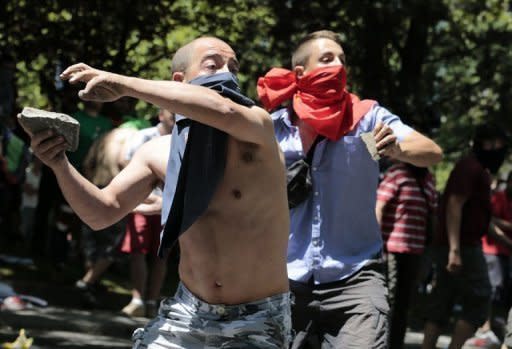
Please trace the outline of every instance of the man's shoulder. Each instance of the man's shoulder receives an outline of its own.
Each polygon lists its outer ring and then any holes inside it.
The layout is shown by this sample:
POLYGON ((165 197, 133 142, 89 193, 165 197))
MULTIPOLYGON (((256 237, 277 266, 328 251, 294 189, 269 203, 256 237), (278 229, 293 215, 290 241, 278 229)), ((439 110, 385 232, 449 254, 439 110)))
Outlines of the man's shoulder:
POLYGON ((455 165, 452 171, 451 171, 447 185, 447 187, 458 187, 462 183, 473 183, 487 181, 486 171, 478 161, 473 154, 469 154, 462 157, 455 165))
POLYGON ((145 149, 145 151, 158 151, 165 152, 169 150, 167 148, 170 147, 171 135, 169 134, 167 135, 166 135, 155 137, 143 144, 140 148, 141 149, 145 149), (166 148, 165 146, 169 146, 166 148))
POLYGON ((472 174, 477 173, 483 172, 484 170, 482 166, 473 154, 468 154, 464 156, 455 164, 454 171, 460 172, 464 172, 472 174))
POLYGON ((374 129, 375 125, 376 125, 381 113, 389 113, 389 111, 378 104, 375 100, 374 103, 370 106, 368 110, 359 120, 352 129, 346 136, 358 136, 362 133, 369 132, 374 129))
POLYGON ((272 120, 270 113, 266 110, 256 105, 246 107, 253 113, 253 115, 264 120, 272 120))
POLYGON ((171 135, 165 135, 154 138, 143 144, 136 150, 133 156, 132 161, 134 160, 141 165, 148 166, 153 169, 155 168, 166 167, 170 151, 171 135))

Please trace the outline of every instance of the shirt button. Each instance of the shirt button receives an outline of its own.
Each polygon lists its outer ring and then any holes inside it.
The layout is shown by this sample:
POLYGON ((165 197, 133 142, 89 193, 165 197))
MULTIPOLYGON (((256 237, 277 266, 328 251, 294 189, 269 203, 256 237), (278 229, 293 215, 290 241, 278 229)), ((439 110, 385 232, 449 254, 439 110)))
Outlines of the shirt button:
POLYGON ((313 195, 318 196, 319 194, 319 192, 317 191, 313 193, 315 194, 313 195))
POLYGON ((313 167, 312 169, 313 171, 317 171, 319 169, 317 167, 313 167))

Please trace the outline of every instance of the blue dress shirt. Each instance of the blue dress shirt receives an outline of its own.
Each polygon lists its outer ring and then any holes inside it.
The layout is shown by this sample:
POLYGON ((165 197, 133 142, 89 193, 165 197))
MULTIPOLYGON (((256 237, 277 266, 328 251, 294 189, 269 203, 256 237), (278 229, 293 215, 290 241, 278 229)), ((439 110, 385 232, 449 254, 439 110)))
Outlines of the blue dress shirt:
MULTIPOLYGON (((378 163, 373 160, 360 136, 364 133, 372 131, 379 121, 391 127, 400 142, 413 130, 401 122, 400 118, 382 107, 375 105, 361 120, 354 130, 335 142, 325 139, 318 143, 315 149, 311 169, 313 188, 311 197, 289 212, 291 221, 288 251, 288 277, 295 281, 306 282, 313 276, 315 284, 338 281, 351 276, 382 250, 381 232, 376 219, 375 209, 379 170, 378 163)), ((281 109, 272 114, 276 137, 285 156, 287 166, 304 156, 298 128, 291 124, 287 109, 281 109)))

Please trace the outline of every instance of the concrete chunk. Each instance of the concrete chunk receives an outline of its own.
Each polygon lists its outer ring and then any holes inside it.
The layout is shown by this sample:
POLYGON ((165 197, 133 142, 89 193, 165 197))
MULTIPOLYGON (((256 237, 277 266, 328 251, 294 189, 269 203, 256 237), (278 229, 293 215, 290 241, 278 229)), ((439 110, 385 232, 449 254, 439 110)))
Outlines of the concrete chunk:
POLYGON ((375 139, 372 132, 369 132, 361 134, 361 137, 363 141, 366 145, 367 149, 371 156, 373 160, 377 161, 381 158, 377 151, 375 139))
POLYGON ((22 126, 32 133, 36 133, 48 129, 54 129, 58 134, 62 135, 68 144, 67 151, 74 151, 77 149, 79 140, 79 133, 80 125, 77 120, 65 114, 52 112, 29 107, 25 107, 18 116, 18 119, 22 126))

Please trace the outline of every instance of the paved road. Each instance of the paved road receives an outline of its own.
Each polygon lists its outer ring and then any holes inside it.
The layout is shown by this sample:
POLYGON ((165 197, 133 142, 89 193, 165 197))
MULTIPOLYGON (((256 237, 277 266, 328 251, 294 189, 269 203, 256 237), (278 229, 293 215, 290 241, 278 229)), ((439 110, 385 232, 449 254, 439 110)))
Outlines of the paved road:
POLYGON ((34 337, 32 349, 50 349, 60 348, 75 349, 88 347, 92 349, 107 348, 131 348, 130 336, 133 330, 144 325, 149 320, 142 318, 128 318, 111 312, 99 311, 86 311, 66 308, 49 307, 29 309, 15 312, 0 311, 0 344, 15 339, 20 328, 25 328, 28 337, 34 337))
MULTIPOLYGON (((128 318, 109 311, 86 311, 60 307, 48 307, 46 308, 35 308, 14 312, 0 311, 0 344, 15 339, 20 328, 25 328, 28 336, 34 338, 32 349, 54 349, 58 348, 75 349, 88 348, 93 349, 120 348, 131 348, 130 336, 133 330, 144 325, 149 320, 144 318, 128 318)), ((422 333, 409 331, 406 337, 406 349, 419 349, 423 338, 422 333)), ((449 342, 449 337, 443 335, 438 342, 438 348, 446 348, 449 342)))

